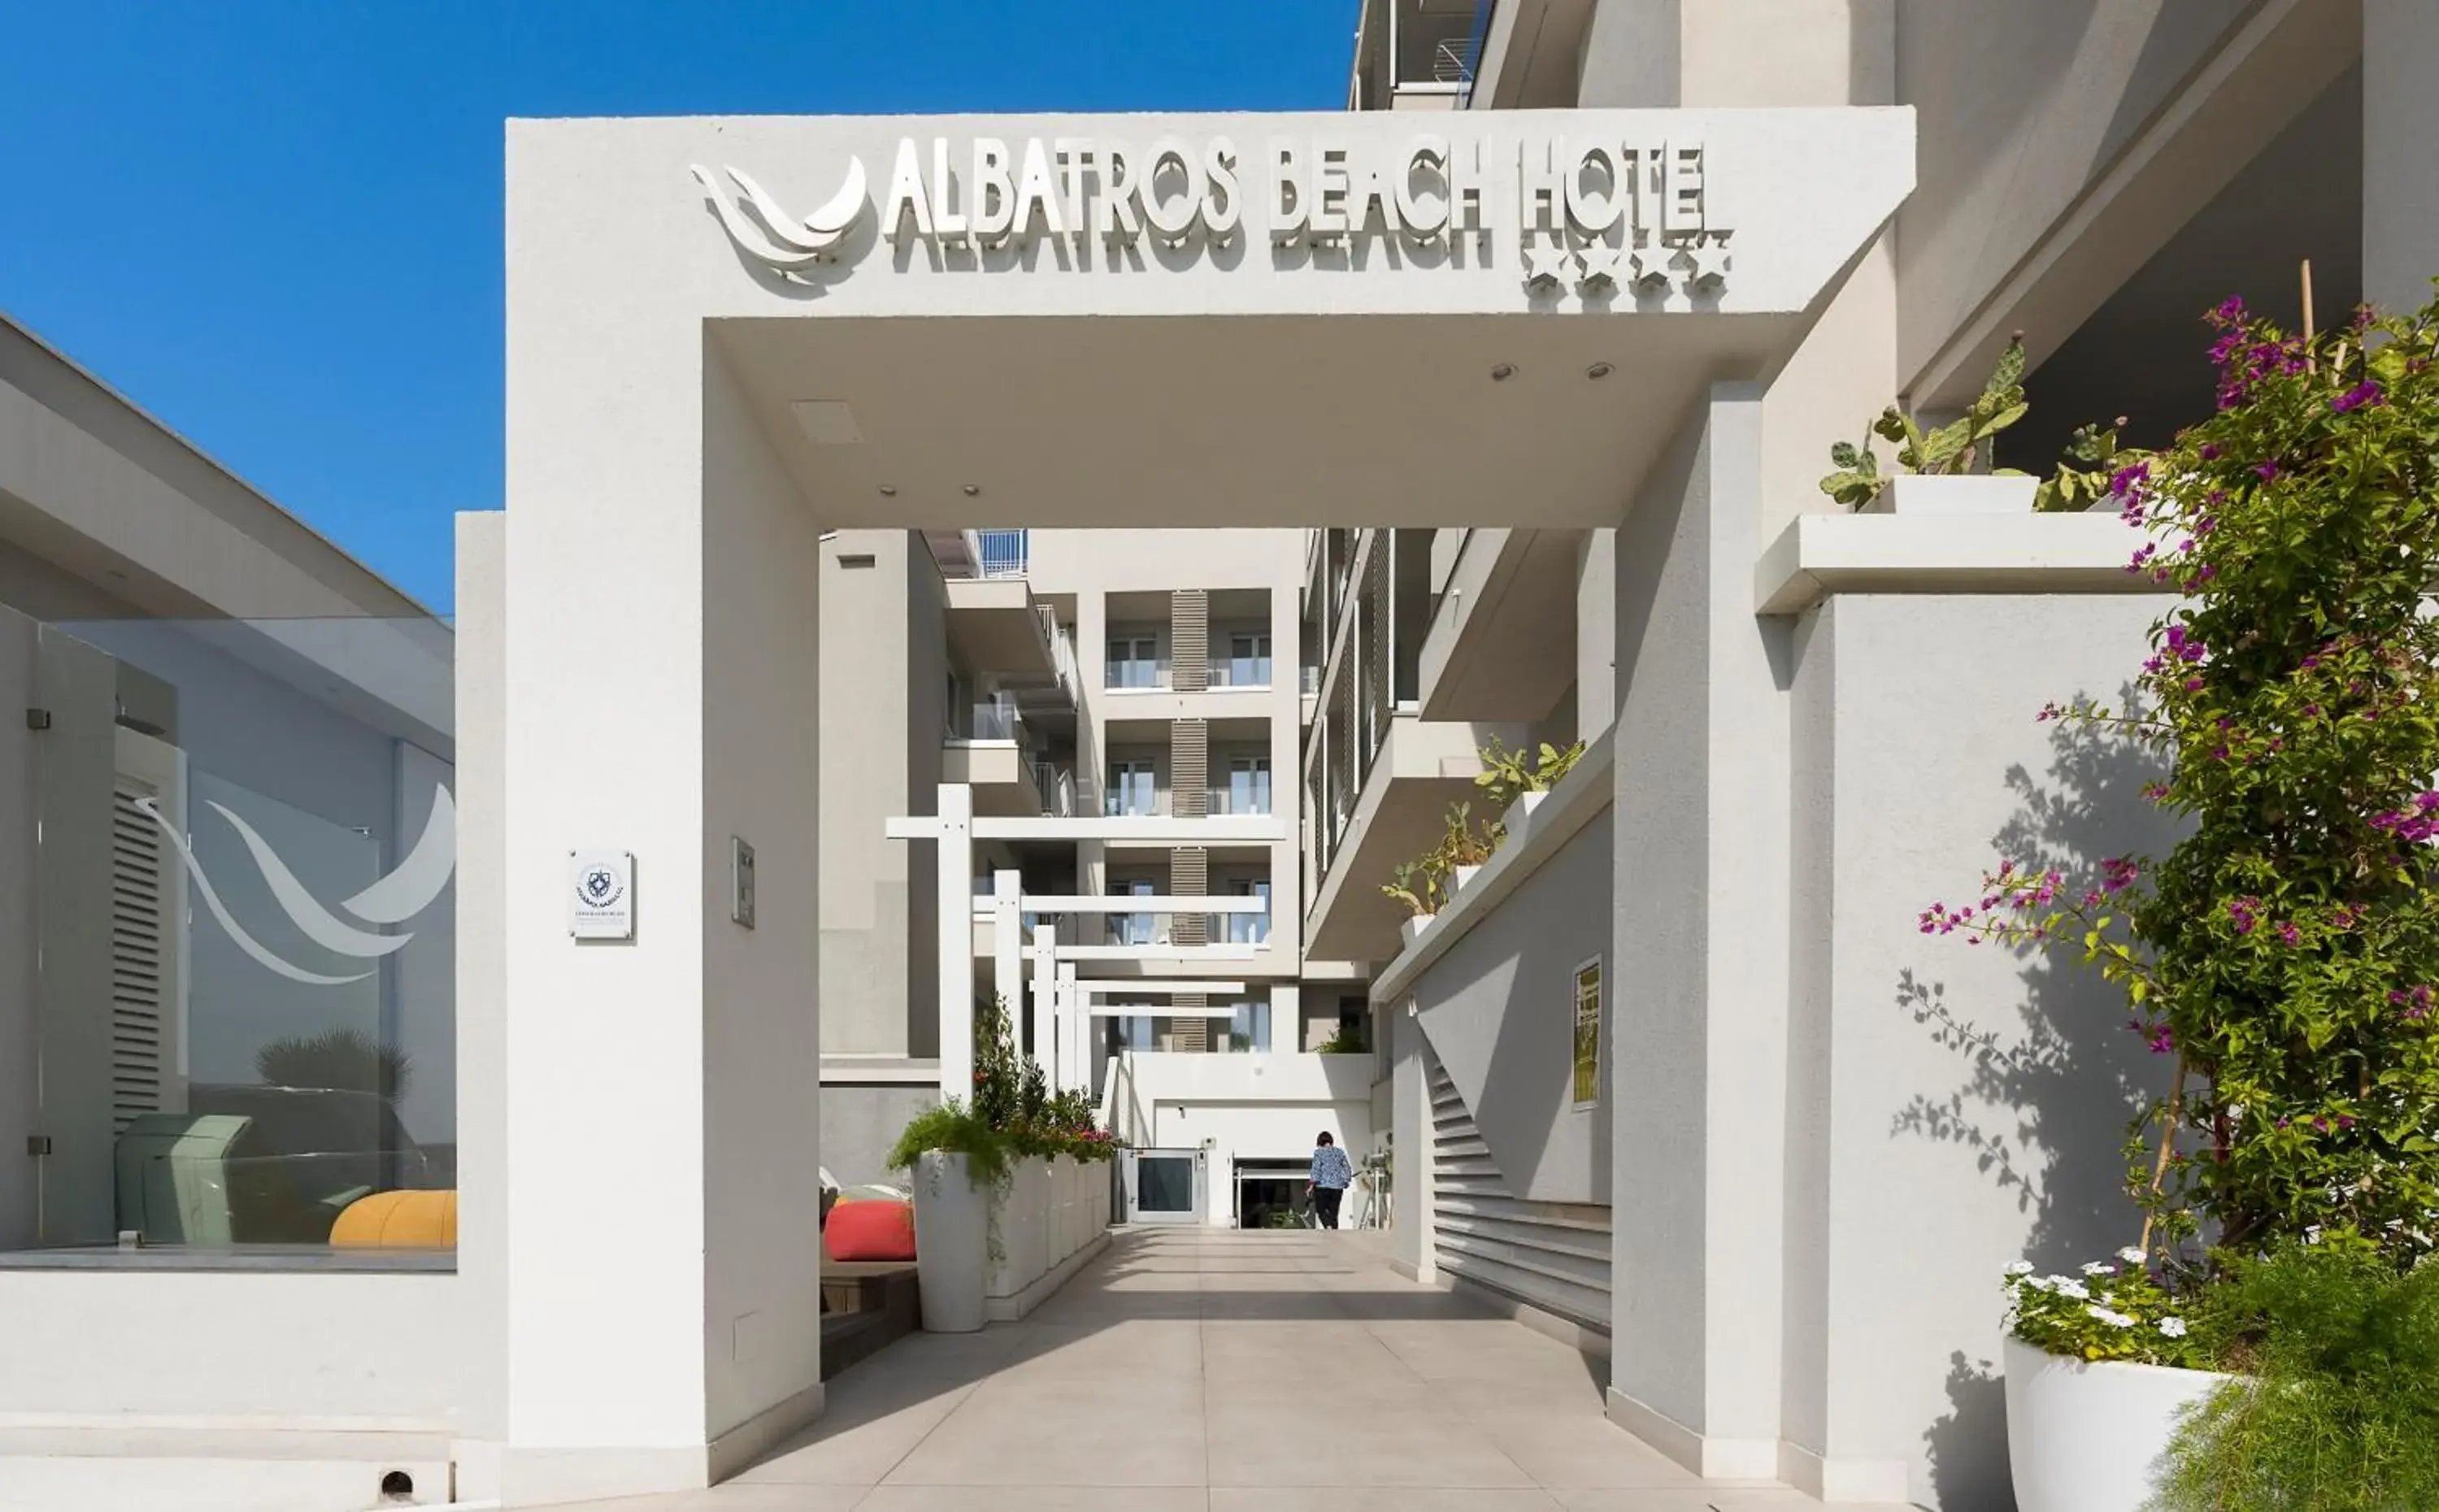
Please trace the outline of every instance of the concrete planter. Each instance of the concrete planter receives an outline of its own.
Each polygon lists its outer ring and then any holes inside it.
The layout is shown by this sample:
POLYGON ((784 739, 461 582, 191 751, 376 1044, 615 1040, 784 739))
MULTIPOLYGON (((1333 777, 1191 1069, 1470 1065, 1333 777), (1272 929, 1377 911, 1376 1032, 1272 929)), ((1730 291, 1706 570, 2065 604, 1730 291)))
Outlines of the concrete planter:
POLYGON ((1405 945, 1412 946, 1433 920, 1434 915, 1412 916, 1402 921, 1400 927, 1401 939, 1405 945))
POLYGON ((1479 873, 1483 869, 1481 865, 1459 865, 1453 869, 1455 890, 1460 894, 1479 873))
POLYGON ((1020 1320, 1061 1285, 1108 1227, 1107 1173, 1104 1167, 1063 1157, 1018 1161, 1004 1190, 990 1195, 989 1213, 999 1256, 989 1263, 981 1305, 991 1321, 1020 1320))
POLYGON ((988 1195, 971 1182, 968 1156, 935 1151, 919 1156, 914 1175, 914 1205, 917 1235, 917 1274, 924 1330, 952 1333, 977 1331, 985 1325, 985 1285, 988 1257, 988 1195))
POLYGON ((2012 1480, 2019 1512, 2135 1512, 2149 1504, 2156 1490, 2157 1469, 2182 1412, 2202 1400, 2230 1377, 2218 1373, 2115 1362, 2091 1362, 2056 1357, 2012 1337, 2004 1344, 2004 1396, 2012 1480))
POLYGON ((1862 512, 1922 516, 2030 514, 2038 483, 2038 478, 1969 474, 1955 476, 1899 475, 1889 480, 1877 498, 1862 512))
POLYGON ((1521 845, 1531 827, 1533 814, 1550 795, 1547 792, 1528 792, 1520 794, 1502 817, 1506 845, 1521 845))

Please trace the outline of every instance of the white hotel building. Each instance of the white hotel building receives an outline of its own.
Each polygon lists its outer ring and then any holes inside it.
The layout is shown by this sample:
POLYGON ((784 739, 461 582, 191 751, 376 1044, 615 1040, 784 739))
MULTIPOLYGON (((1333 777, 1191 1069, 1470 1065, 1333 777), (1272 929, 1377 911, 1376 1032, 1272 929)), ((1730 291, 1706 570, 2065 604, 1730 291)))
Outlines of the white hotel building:
POLYGON ((823 1411, 819 1170, 864 1181, 905 1113, 967 1076, 973 1004, 1032 976, 994 893, 1186 904, 1063 917, 1041 1043, 1141 1142, 1196 1165, 1200 1190, 1133 1217, 1241 1222, 1317 1127, 1395 1155, 1393 1248, 1413 1283, 1465 1288, 1606 1361, 1608 1417, 1686 1466, 1850 1502, 1967 1510, 2007 1505, 1997 1273, 2020 1254, 2060 1264, 2125 1242, 2115 1159, 2128 1092, 2158 1070, 2109 1036, 2122 1014, 2089 978, 1919 936, 1914 916, 2006 844, 2073 868, 2149 843, 2134 775, 2073 758, 2029 716, 2046 701, 2117 687, 2157 611, 2110 516, 1841 512, 1816 481, 1887 402, 1953 413, 2021 330, 2032 409, 2001 460, 2042 471, 2077 424, 2125 414, 2146 443, 2211 404, 2196 316, 2230 292, 2291 324, 2307 258, 2324 325, 2359 299, 2417 306, 2439 264, 2439 10, 2423 1, 1368 0, 1344 114, 518 120, 507 125, 507 511, 459 518, 457 619, 446 628, 29 336, 0 336, 0 670, 21 705, 0 744, 0 1505, 364 1506, 377 1491, 525 1506, 720 1482, 823 1411), (1426 929, 1406 933, 1379 883, 1427 844, 1489 738, 1587 741, 1586 758, 1426 929), (454 1231, 365 1243, 367 1201, 418 1214, 454 1193, 454 1231), (1571 1084, 1579 981, 1597 969, 1598 1085, 1571 1084), (615 881, 579 900, 571 856, 615 881))

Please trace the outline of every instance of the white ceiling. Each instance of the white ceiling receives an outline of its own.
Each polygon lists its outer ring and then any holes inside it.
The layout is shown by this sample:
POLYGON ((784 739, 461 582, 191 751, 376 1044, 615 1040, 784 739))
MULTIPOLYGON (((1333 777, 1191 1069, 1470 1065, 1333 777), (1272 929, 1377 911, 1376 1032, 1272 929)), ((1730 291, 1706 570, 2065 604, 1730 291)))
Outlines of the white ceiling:
POLYGON ((1713 381, 1755 377, 1797 340, 1801 315, 1520 315, 991 316, 717 320, 707 323, 770 438, 825 525, 846 527, 1036 526, 1609 525, 1623 515, 1634 482, 1686 421, 1713 381), (858 441, 817 444, 793 409, 805 400, 846 404, 858 441))

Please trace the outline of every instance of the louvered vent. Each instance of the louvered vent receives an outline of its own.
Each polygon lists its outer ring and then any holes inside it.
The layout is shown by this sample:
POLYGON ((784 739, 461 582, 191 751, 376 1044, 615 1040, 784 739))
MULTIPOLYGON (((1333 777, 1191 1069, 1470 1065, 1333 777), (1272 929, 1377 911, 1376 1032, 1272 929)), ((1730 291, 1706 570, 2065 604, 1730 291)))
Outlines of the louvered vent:
POLYGON ((1434 1055, 1425 1050, 1433 1130, 1432 1201, 1435 1260, 1440 1270, 1605 1335, 1611 1329, 1611 1209, 1604 1206, 1543 1201, 1513 1197, 1462 1095, 1434 1055))
POLYGON ((1171 596, 1171 689, 1177 691, 1202 691, 1208 687, 1208 596, 1205 590, 1175 590, 1171 596))
POLYGON ((170 966, 175 923, 169 916, 172 857, 162 828, 136 803, 155 793, 122 775, 114 792, 112 867, 112 993, 111 1015, 112 1096, 115 1127, 121 1130, 138 1114, 163 1110, 166 1104, 170 966))

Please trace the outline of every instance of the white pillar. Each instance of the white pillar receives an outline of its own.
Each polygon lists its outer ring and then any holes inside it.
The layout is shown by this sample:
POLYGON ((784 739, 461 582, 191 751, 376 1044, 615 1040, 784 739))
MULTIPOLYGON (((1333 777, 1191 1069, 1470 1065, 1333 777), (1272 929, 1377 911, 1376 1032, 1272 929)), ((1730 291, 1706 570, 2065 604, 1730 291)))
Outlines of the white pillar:
POLYGON ((1055 965, 1056 932, 1052 925, 1038 923, 1034 927, 1031 947, 1030 995, 1033 1014, 1032 1057, 1041 1064, 1054 1089, 1062 1085, 1058 1049, 1058 1003, 1055 965))
POLYGON ((1077 985, 1074 963, 1059 964, 1055 1001, 1058 1005, 1057 1019, 1059 1023, 1060 1090, 1094 1091, 1086 1028, 1090 1023, 1089 1005, 1077 985))
POLYGON ((937 786, 936 813, 939 823, 935 869, 939 938, 937 983, 939 1031, 940 1090, 943 1097, 970 1098, 973 1089, 972 835, 970 789, 959 783, 937 786))
POLYGON ((993 990, 1009 1021, 1011 1041, 1022 1046, 1024 995, 1022 985, 1024 944, 1021 934, 1021 873, 1002 868, 994 872, 992 945, 994 967, 993 990))
MULTIPOLYGON (((2439 273, 2439 164, 2430 147, 2439 136, 2439 94, 2431 88, 2432 70, 2439 67, 2439 9, 2425 0, 2363 0, 2363 125, 2362 283, 2364 298, 2384 311, 2402 313, 2418 308, 2431 297, 2431 277, 2439 273)), ((2346 312, 2323 309, 2319 315, 2323 327, 2336 325, 2346 312)))

